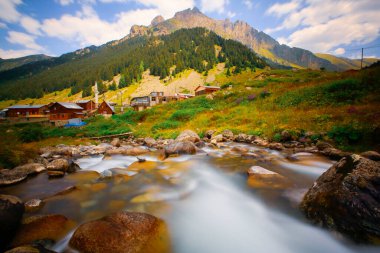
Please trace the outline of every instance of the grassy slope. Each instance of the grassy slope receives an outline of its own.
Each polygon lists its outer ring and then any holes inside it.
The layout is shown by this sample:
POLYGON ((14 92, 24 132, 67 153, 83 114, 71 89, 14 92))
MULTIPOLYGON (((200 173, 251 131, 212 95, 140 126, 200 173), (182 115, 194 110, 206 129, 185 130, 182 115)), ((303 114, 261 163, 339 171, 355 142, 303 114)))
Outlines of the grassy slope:
MULTIPOLYGON (((360 64, 361 64, 360 60, 356 59, 350 59, 337 57, 333 55, 327 54, 318 53, 315 55, 321 58, 329 61, 333 64, 338 66, 339 68, 343 70, 354 69, 360 69, 360 64)), ((372 58, 364 58, 363 61, 363 67, 369 66, 377 61, 378 61, 378 59, 372 58)))
MULTIPOLYGON (((6 143, 5 138, 0 140, 0 144, 3 148, 0 158, 0 163, 13 165, 23 161, 24 153, 31 154, 23 142, 23 139, 38 136, 43 139, 48 138, 48 142, 57 143, 66 141, 59 136, 80 137, 95 136, 120 133, 131 131, 137 136, 142 137, 151 136, 157 138, 175 138, 183 129, 193 129, 201 135, 207 130, 212 129, 218 132, 229 129, 236 133, 244 133, 264 136, 276 140, 281 130, 288 130, 295 136, 299 137, 308 131, 314 132, 312 139, 333 139, 343 149, 359 150, 372 149, 379 150, 378 142, 380 125, 378 118, 380 79, 380 68, 372 70, 354 73, 338 73, 304 70, 293 71, 287 70, 267 70, 245 71, 238 75, 226 76, 226 71, 216 75, 213 84, 225 87, 232 85, 232 89, 224 88, 215 95, 213 100, 208 99, 204 96, 157 106, 141 112, 128 111, 121 115, 115 115, 108 120, 100 116, 88 120, 88 125, 80 129, 65 129, 49 127, 44 127, 20 126, 12 129, 13 136, 6 143), (5 157, 17 162, 5 162, 1 160, 5 157)), ((2 125, 0 131, 5 132, 12 127, 2 125)))

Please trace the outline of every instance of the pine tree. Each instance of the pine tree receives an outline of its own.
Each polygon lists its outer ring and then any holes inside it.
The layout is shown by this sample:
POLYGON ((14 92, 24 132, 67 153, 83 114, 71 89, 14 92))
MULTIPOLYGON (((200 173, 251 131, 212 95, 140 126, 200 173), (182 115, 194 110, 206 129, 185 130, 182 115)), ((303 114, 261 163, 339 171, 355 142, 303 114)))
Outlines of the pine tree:
POLYGON ((115 91, 116 89, 117 91, 117 86, 115 81, 114 80, 110 86, 109 85, 109 90, 115 91))

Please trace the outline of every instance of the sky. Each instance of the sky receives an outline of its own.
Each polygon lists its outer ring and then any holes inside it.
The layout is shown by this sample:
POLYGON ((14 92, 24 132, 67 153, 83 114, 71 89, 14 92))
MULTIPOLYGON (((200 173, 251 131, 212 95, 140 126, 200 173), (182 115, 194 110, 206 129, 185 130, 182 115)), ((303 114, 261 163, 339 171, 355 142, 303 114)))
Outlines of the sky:
POLYGON ((189 8, 197 7, 205 14, 216 19, 244 20, 259 31, 263 31, 277 40, 282 44, 307 49, 315 53, 329 53, 339 56, 354 58, 360 58, 360 48, 365 47, 364 53, 365 57, 380 57, 380 0, 0 0, 0 58, 6 59, 20 57, 33 54, 44 54, 52 56, 56 56, 88 46, 93 45, 97 46, 113 40, 120 39, 128 34, 132 25, 149 25, 152 19, 158 15, 162 15, 166 19, 173 17, 176 12, 189 8))

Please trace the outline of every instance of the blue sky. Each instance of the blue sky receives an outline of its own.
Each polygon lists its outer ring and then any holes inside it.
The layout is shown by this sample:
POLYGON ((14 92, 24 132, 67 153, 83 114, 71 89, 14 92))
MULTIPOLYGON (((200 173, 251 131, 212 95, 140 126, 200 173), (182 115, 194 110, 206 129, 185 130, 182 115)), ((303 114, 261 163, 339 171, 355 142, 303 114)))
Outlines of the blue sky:
POLYGON ((233 21, 240 20, 248 22, 251 26, 272 36, 280 42, 291 46, 304 48, 315 52, 323 52, 353 58, 359 57, 361 47, 374 47, 365 50, 365 57, 380 57, 380 0, 0 0, 0 57, 6 59, 41 53, 56 56, 91 45, 100 45, 109 41, 122 38, 129 33, 130 28, 133 24, 148 25, 155 16, 160 15, 167 19, 172 17, 176 12, 189 8, 197 7, 204 13, 212 18, 221 19, 229 18, 233 21))

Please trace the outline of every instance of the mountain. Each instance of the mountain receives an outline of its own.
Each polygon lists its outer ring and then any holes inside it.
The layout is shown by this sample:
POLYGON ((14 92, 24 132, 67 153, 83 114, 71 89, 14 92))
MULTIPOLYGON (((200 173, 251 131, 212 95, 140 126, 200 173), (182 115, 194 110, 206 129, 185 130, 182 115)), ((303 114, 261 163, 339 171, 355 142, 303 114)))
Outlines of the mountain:
MULTIPOLYGON (((342 71, 350 69, 360 69, 361 65, 361 60, 359 59, 351 59, 342 57, 338 57, 333 55, 327 54, 317 53, 316 55, 320 58, 328 60, 330 62, 336 66, 339 71, 342 71)), ((374 63, 378 61, 378 59, 374 58, 364 58, 363 61, 363 67, 369 66, 374 63)))
POLYGON ((222 20, 215 20, 201 13, 197 8, 192 8, 176 13, 172 19, 165 20, 160 16, 156 17, 152 22, 150 26, 138 26, 136 25, 131 28, 130 34, 121 40, 124 40, 133 37, 145 35, 162 35, 169 34, 179 29, 186 28, 203 27, 215 32, 217 34, 226 39, 232 39, 240 42, 255 51, 259 56, 263 57, 276 65, 282 65, 291 67, 302 68, 320 69, 322 67, 329 70, 337 70, 337 67, 327 60, 319 57, 315 55, 310 51, 299 48, 292 48, 286 45, 282 45, 270 36, 251 27, 248 23, 241 21, 232 22, 228 19, 222 20))
POLYGON ((0 57, 0 72, 3 71, 9 70, 26 64, 43 60, 51 58, 51 57, 46 55, 40 54, 36 55, 32 55, 24 57, 11 59, 1 59, 0 57))
POLYGON ((137 36, 118 41, 113 41, 99 47, 93 46, 60 56, 24 65, 14 69, 0 72, 0 100, 11 99, 17 99, 29 97, 33 98, 40 97, 44 94, 70 88, 73 95, 83 90, 83 96, 91 95, 91 88, 96 80, 100 85, 100 89, 106 89, 102 85, 102 81, 111 80, 120 73, 122 77, 118 88, 125 87, 141 80, 142 73, 149 69, 151 74, 162 79, 170 78, 187 69, 192 69, 205 74, 218 63, 225 63, 226 68, 231 68, 230 72, 237 73, 248 67, 252 69, 264 67, 268 65, 251 50, 237 41, 224 39, 213 32, 202 28, 195 28, 191 29, 181 29, 167 35, 155 36, 137 36))

